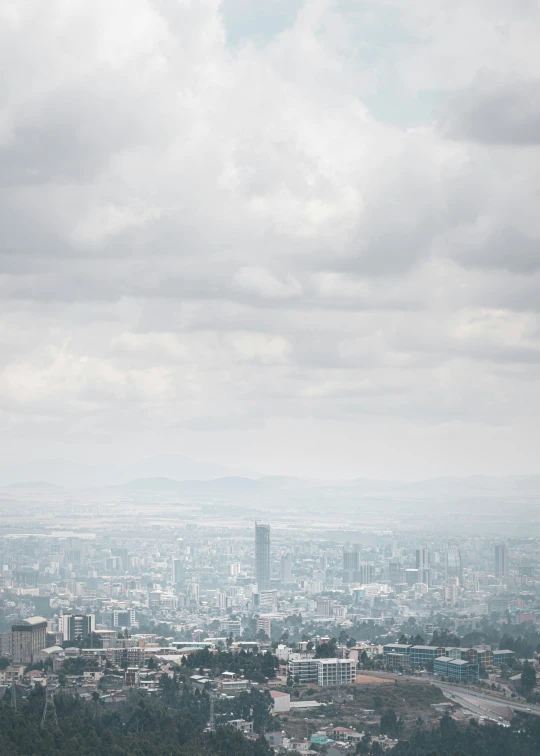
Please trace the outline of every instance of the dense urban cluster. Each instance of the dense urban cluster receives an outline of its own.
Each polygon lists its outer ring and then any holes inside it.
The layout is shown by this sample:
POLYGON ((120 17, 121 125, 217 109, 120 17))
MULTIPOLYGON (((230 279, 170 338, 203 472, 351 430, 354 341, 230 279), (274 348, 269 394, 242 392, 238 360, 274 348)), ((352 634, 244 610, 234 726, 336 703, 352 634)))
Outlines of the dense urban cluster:
POLYGON ((296 530, 260 522, 220 525, 187 521, 167 529, 122 532, 7 534, 1 537, 0 668, 5 729, 17 744, 17 718, 29 721, 38 733, 56 732, 64 746, 75 716, 92 723, 97 745, 112 731, 120 740, 118 753, 135 753, 132 738, 146 737, 161 717, 171 716, 171 729, 181 731, 177 719, 193 714, 196 726, 191 738, 174 736, 170 754, 181 754, 189 739, 191 752, 226 753, 233 733, 246 754, 278 752, 377 753, 394 749, 397 755, 423 753, 424 745, 445 754, 440 718, 469 727, 495 728, 518 740, 537 720, 536 670, 540 648, 537 543, 531 539, 470 538, 459 541, 384 533, 358 542, 311 537, 296 530), (134 726, 134 711, 154 722, 144 734, 134 726))

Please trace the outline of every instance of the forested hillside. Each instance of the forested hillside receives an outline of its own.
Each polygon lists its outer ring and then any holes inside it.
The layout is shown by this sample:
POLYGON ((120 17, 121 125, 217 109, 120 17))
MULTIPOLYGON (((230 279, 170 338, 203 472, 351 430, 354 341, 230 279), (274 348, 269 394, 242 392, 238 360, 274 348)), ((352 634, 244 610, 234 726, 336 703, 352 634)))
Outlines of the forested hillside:
MULTIPOLYGON (((467 727, 458 724, 450 717, 446 715, 441 720, 439 726, 432 729, 417 728, 409 740, 401 742, 390 751, 391 756, 538 756, 540 752, 540 718, 530 717, 520 723, 517 719, 509 729, 492 723, 481 726, 473 719, 467 727)), ((372 748, 363 753, 378 753, 372 748)))
POLYGON ((25 702, 19 702, 17 713, 5 702, 0 705, 0 755, 5 756, 47 756, 51 755, 76 756, 268 756, 271 752, 263 737, 252 742, 230 727, 219 727, 216 733, 203 732, 208 720, 208 699, 206 695, 180 695, 172 708, 161 699, 153 700, 133 694, 127 702, 109 710, 98 702, 84 702, 79 698, 61 693, 55 698, 59 728, 40 727, 45 700, 44 691, 37 688, 25 702))

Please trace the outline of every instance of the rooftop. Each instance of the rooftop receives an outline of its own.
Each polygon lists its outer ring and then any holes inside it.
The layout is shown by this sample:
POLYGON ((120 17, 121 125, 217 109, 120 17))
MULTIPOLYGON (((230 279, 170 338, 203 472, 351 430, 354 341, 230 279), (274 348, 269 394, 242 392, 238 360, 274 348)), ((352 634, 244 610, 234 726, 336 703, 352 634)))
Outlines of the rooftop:
POLYGON ((35 626, 43 623, 47 624, 46 618, 39 616, 35 616, 27 618, 18 621, 14 623, 14 626, 19 625, 31 626, 35 626))

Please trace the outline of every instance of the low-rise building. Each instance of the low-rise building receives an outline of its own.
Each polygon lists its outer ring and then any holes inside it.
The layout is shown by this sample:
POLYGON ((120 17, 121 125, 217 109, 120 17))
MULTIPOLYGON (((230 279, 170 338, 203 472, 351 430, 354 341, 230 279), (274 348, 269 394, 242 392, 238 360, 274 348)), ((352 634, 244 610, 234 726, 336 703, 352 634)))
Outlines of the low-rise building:
POLYGON ((450 678, 457 681, 470 680, 479 678, 479 669, 478 665, 461 659, 453 659, 446 656, 441 656, 434 660, 434 673, 438 675, 450 678))
POLYGON ((271 690, 270 695, 272 699, 272 713, 276 714, 289 712, 291 707, 291 699, 289 694, 283 692, 271 690))
POLYGON ((515 652, 505 649, 503 650, 499 650, 493 651, 493 666, 499 667, 512 664, 515 659, 515 652))
POLYGON ((410 650, 409 659, 411 667, 420 668, 425 668, 427 664, 432 664, 435 660, 437 658, 446 654, 445 648, 431 646, 417 645, 411 647, 410 650))
POLYGON ((340 659, 336 658, 324 659, 320 659, 301 657, 292 654, 289 660, 289 674, 295 682, 302 684, 315 683, 322 687, 329 687, 339 685, 350 685, 355 681, 357 662, 353 659, 340 659))

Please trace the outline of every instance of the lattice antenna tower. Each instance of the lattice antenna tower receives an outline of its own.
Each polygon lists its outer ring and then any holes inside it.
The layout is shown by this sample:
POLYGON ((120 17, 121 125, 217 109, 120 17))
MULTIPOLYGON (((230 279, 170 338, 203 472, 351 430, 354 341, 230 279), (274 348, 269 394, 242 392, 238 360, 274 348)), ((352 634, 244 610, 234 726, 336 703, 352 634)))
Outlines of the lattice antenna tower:
POLYGON ((210 715, 209 724, 209 730, 214 733, 216 728, 215 725, 215 706, 214 691, 210 690, 209 693, 210 715))
POLYGON ((54 690, 50 678, 47 676, 46 694, 46 698, 41 723, 41 728, 43 729, 48 725, 53 729, 59 729, 58 721, 54 698, 54 690))

